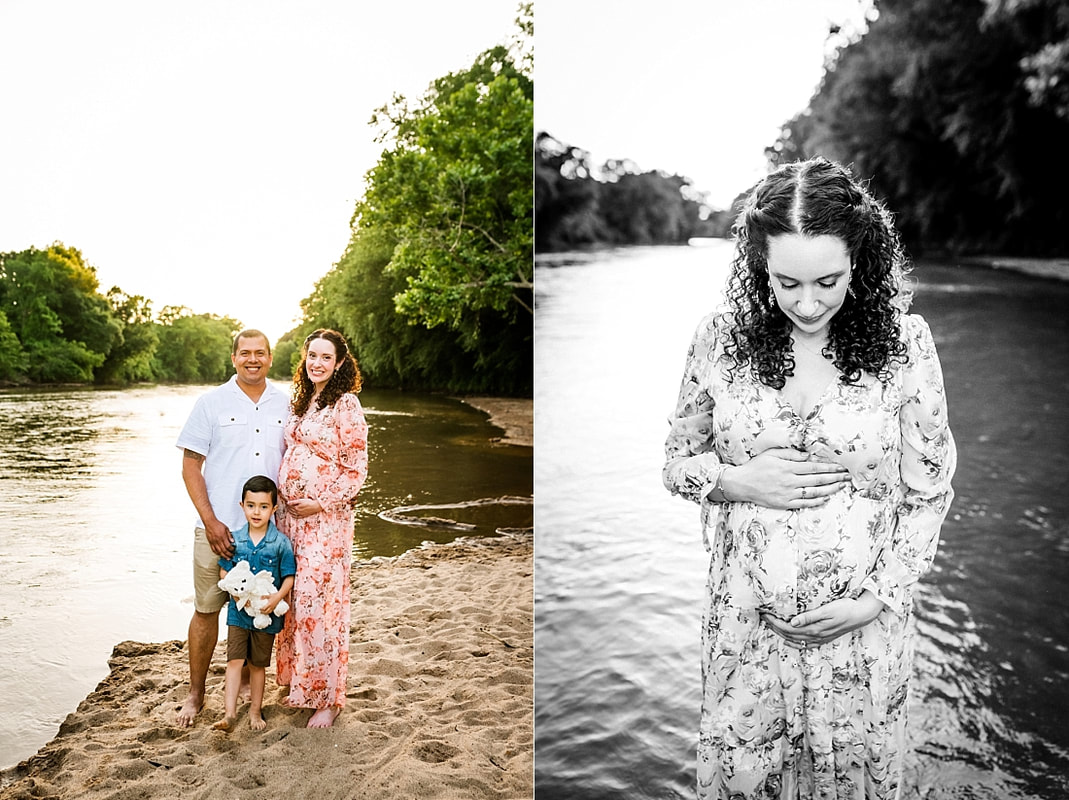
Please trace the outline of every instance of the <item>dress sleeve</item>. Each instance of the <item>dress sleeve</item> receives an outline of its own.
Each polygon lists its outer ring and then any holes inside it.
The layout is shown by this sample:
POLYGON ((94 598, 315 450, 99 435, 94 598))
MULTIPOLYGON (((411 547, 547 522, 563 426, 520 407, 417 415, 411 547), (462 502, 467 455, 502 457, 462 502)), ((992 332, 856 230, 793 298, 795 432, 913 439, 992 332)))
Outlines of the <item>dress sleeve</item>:
POLYGON ((718 315, 709 315, 700 323, 688 351, 684 374, 675 411, 669 418, 670 429, 665 445, 666 462, 663 471, 663 482, 668 491, 700 504, 711 489, 724 466, 714 449, 713 409, 714 401, 708 382, 708 373, 718 355, 716 351, 718 315))
POLYGON ((942 373, 931 332, 926 322, 918 315, 903 317, 903 326, 908 344, 909 363, 903 367, 903 404, 899 413, 902 442, 901 467, 901 488, 903 497, 897 509, 894 531, 887 545, 878 555, 874 568, 861 588, 868 589, 896 613, 903 613, 911 603, 913 586, 930 567, 936 553, 940 530, 954 495, 951 482, 956 466, 956 448, 948 423, 947 407, 942 373))
POLYGON ((367 439, 368 429, 361 405, 355 394, 344 394, 334 404, 333 424, 337 451, 335 469, 328 481, 318 487, 317 499, 326 510, 334 510, 351 504, 357 496, 367 476, 368 461, 367 454, 367 439))

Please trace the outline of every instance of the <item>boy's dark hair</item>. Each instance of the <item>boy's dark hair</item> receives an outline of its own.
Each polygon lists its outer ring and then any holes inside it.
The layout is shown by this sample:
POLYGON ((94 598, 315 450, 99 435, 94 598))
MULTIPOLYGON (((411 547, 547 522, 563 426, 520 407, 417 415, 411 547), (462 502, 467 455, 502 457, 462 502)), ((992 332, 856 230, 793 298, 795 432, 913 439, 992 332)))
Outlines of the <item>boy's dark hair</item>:
POLYGON ((246 494, 250 492, 258 493, 263 492, 269 492, 271 496, 273 505, 278 505, 278 492, 277 487, 274 481, 268 477, 262 475, 258 475, 247 480, 243 486, 241 498, 244 503, 246 494))

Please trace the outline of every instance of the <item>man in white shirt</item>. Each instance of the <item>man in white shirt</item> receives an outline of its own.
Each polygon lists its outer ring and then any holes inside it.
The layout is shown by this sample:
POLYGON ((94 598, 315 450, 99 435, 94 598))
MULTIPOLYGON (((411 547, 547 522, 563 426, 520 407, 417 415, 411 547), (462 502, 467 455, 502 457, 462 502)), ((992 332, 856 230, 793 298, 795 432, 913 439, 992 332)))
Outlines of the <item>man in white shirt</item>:
POLYGON ((178 439, 177 447, 183 450, 182 475, 188 493, 198 513, 194 544, 195 609, 188 630, 190 685, 188 697, 175 716, 178 727, 189 727, 204 704, 206 676, 218 638, 219 613, 229 598, 217 585, 219 578, 218 558, 233 555, 232 531, 246 523, 240 506, 242 484, 252 476, 263 475, 277 481, 284 443, 283 430, 288 412, 289 396, 266 381, 272 361, 270 346, 265 334, 251 328, 236 335, 230 357, 237 373, 226 383, 199 397, 178 439))

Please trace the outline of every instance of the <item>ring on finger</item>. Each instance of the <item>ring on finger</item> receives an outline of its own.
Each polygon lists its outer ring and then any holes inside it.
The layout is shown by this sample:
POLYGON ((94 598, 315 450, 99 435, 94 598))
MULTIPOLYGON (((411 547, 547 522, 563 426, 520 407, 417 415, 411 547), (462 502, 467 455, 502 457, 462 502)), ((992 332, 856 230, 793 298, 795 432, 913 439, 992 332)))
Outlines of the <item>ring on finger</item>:
POLYGON ((807 499, 807 487, 803 486, 801 489, 801 498, 803 499, 807 499))

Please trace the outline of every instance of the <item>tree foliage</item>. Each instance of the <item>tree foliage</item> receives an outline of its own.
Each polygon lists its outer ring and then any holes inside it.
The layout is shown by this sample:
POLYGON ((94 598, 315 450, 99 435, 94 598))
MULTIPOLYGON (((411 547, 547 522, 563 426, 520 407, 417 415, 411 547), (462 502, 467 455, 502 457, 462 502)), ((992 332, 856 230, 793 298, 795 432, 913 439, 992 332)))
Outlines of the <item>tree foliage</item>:
POLYGON ((242 329, 241 323, 231 318, 208 314, 194 314, 189 308, 168 306, 160 312, 160 318, 165 322, 156 328, 159 343, 152 361, 153 371, 159 380, 182 383, 217 383, 227 379, 233 370, 229 357, 234 336, 242 329))
POLYGON ((511 47, 495 46, 479 55, 471 67, 436 79, 422 97, 413 102, 399 95, 375 112, 372 122, 385 149, 366 177, 366 191, 353 212, 351 240, 340 260, 304 302, 304 323, 280 342, 279 352, 300 334, 322 326, 339 328, 350 338, 369 383, 395 387, 525 394, 532 392, 533 283, 532 189, 533 85, 530 75, 531 5, 521 6, 517 38, 511 47))
POLYGON ((94 267, 87 263, 79 250, 58 242, 45 249, 30 248, 24 251, 0 254, 0 380, 7 382, 125 384, 146 381, 213 382, 225 379, 232 370, 229 358, 232 337, 241 327, 235 320, 202 314, 197 316, 185 308, 167 307, 154 320, 150 301, 141 296, 130 296, 115 286, 102 296, 94 267))
POLYGON ((851 164, 896 211, 901 231, 914 250, 999 251, 1038 255, 1064 252, 1069 242, 1069 207, 1061 200, 1066 174, 1059 155, 1069 135, 1069 85, 1063 80, 1069 67, 1069 12, 1065 3, 1036 0, 883 0, 866 34, 840 48, 828 64, 822 83, 806 110, 787 123, 776 143, 766 152, 773 164, 819 154, 851 164))
POLYGON ((558 140, 542 131, 536 141, 535 186, 536 247, 541 253, 599 244, 620 245, 685 244, 692 236, 727 236, 731 223, 732 212, 713 209, 688 178, 659 171, 642 171, 630 160, 610 159, 595 171, 586 151, 558 140))
POLYGON ((99 295, 95 269, 86 263, 77 249, 57 243, 44 250, 33 249, 0 255, 0 309, 5 315, 25 354, 25 372, 30 379, 40 382, 84 382, 93 380, 93 371, 103 363, 107 354, 120 336, 121 326, 111 313, 106 300, 99 295))

